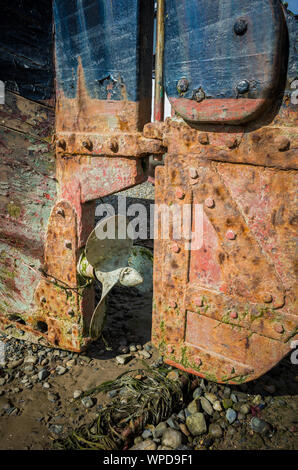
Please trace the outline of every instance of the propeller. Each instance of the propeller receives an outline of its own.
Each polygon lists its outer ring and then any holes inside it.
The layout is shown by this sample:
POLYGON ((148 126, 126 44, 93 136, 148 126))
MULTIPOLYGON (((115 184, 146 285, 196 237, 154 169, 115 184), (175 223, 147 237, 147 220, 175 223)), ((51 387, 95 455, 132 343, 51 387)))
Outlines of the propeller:
POLYGON ((149 292, 152 288, 153 266, 153 257, 151 251, 144 247, 133 245, 133 241, 127 237, 127 231, 128 219, 124 216, 118 215, 103 219, 97 225, 88 238, 85 248, 79 259, 77 270, 82 277, 95 279, 102 284, 102 291, 101 298, 92 315, 89 330, 90 337, 95 338, 99 337, 103 329, 106 313, 106 299, 108 294, 116 284, 128 287, 136 287, 143 293, 149 292))

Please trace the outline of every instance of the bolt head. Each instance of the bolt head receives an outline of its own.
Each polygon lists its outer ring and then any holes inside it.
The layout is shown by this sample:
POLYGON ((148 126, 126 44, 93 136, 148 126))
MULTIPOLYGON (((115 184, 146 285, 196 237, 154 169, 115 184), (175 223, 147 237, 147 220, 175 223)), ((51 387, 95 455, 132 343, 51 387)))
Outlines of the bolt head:
POLYGON ((171 354, 172 353, 174 352, 174 348, 170 345, 168 345, 167 348, 167 352, 171 354))
POLYGON ((198 102, 200 102, 204 100, 206 96, 205 93, 202 88, 197 89, 199 90, 194 90, 193 93, 193 99, 198 102))
POLYGON ((285 151, 289 149, 290 147, 290 140, 285 136, 280 136, 276 138, 274 142, 276 145, 279 151, 285 151))
POLYGON ((200 133, 198 138, 199 142, 203 145, 208 145, 209 143, 209 137, 207 133, 200 133))
POLYGON ((197 307, 202 307, 203 305, 203 297, 199 296, 197 297, 196 297, 194 302, 197 307))
POLYGON ((241 80, 237 85, 237 87, 236 88, 239 94, 243 94, 248 92, 250 87, 250 85, 248 81, 246 80, 241 80))
POLYGON ((69 249, 73 248, 72 247, 72 243, 69 241, 65 241, 65 247, 69 249))
POLYGON ((172 248, 172 252, 174 253, 178 253, 180 252, 180 248, 178 244, 177 243, 173 243, 172 248))
POLYGON ((265 294, 263 297, 263 302, 266 303, 271 303, 273 300, 273 298, 271 294, 265 294))
POLYGON ((238 313, 236 311, 232 311, 230 314, 230 318, 233 319, 237 319, 238 317, 238 313))
POLYGON ((192 167, 189 170, 189 175, 191 179, 197 179, 198 177, 198 170, 197 172, 196 168, 192 167))
POLYGON ((274 329, 278 334, 282 334, 284 331, 284 329, 283 325, 279 324, 276 324, 274 327, 274 329))
POLYGON ((226 238, 229 240, 234 240, 236 239, 236 235, 234 231, 230 230, 229 229, 226 233, 226 238))
POLYGON ((202 365, 202 361, 199 357, 195 357, 194 360, 194 364, 195 362, 196 366, 198 366, 202 365))
POLYGON ((169 306, 174 309, 178 306, 177 305, 176 301, 173 300, 169 302, 169 306))
POLYGON ((205 206, 208 208, 213 208, 215 205, 215 201, 211 198, 210 197, 206 199, 205 202, 205 206))
POLYGON ((247 30, 247 21, 243 19, 239 18, 235 23, 234 26, 234 30, 235 34, 241 36, 245 34, 247 30))
POLYGON ((184 191, 183 190, 179 188, 179 189, 176 190, 176 194, 175 192, 177 198, 181 200, 184 199, 185 195, 184 191))
POLYGON ((189 86, 189 80, 188 82, 187 78, 184 77, 180 79, 177 84, 177 89, 179 93, 184 93, 188 90, 189 86))

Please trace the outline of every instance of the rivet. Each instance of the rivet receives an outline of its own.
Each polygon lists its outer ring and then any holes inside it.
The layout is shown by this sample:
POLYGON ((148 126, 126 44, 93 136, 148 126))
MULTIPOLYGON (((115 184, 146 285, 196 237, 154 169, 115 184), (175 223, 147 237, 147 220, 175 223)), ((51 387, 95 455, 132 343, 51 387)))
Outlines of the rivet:
POLYGON ((117 141, 116 140, 112 140, 110 143, 109 147, 111 151, 112 150, 115 153, 117 153, 119 149, 119 146, 117 141))
POLYGON ((174 309, 178 306, 177 305, 176 301, 172 300, 169 302, 169 306, 174 309))
POLYGON ((237 319, 238 317, 238 313, 236 311, 232 311, 230 314, 230 318, 233 319, 237 319))
POLYGON ((284 332, 284 328, 283 325, 279 324, 276 324, 274 327, 274 329, 277 333, 282 334, 284 332))
POLYGON ((193 97, 192 97, 194 101, 200 102, 204 100, 206 96, 205 93, 201 87, 197 90, 194 90, 193 93, 193 97))
POLYGON ((271 303, 273 299, 272 295, 270 294, 265 294, 263 297, 263 302, 266 303, 271 303))
POLYGON ((196 168, 192 167, 190 168, 189 169, 189 174, 190 178, 195 179, 199 178, 198 177, 198 170, 197 172, 196 168))
POLYGON ((200 358, 196 357, 195 359, 194 357, 194 361, 197 366, 203 365, 202 364, 202 360, 200 358))
POLYGON ((228 230, 226 233, 226 238, 229 240, 235 240, 236 236, 235 232, 231 230, 228 230))
POLYGON ((69 241, 65 241, 65 247, 69 249, 73 248, 72 247, 72 243, 69 241))
POLYGON ((44 297, 41 298, 41 303, 46 303, 46 298, 44 297))
POLYGON ((205 200, 205 204, 207 208, 213 208, 215 205, 215 201, 210 197, 205 200))
POLYGON ((208 145, 209 143, 209 137, 207 133, 200 133, 198 137, 199 142, 203 145, 208 145))
POLYGON ((196 297, 194 302, 197 307, 202 307, 203 305, 203 297, 199 296, 197 297, 196 297))
POLYGON ((69 309, 67 312, 68 315, 72 317, 74 316, 74 312, 73 309, 69 309))
POLYGON ((88 150, 91 151, 93 148, 93 144, 91 140, 89 139, 87 140, 83 142, 82 141, 82 146, 88 150))
POLYGON ((171 354, 172 353, 174 352, 174 348, 170 345, 168 345, 167 348, 167 352, 171 354))
POLYGON ((172 252, 177 253, 181 252, 180 251, 180 248, 178 244, 177 243, 173 243, 172 246, 172 252))
POLYGON ((58 216, 59 215, 63 217, 65 217, 65 213, 63 209, 59 208, 59 210, 58 208, 56 212, 58 216))
POLYGON ((290 140, 285 136, 278 136, 274 141, 279 151, 285 151, 289 149, 290 147, 290 140))
POLYGON ((185 194, 182 189, 180 189, 180 188, 176 190, 176 194, 175 192, 177 198, 180 199, 184 199, 185 195, 185 194))
POLYGON ((59 147, 63 150, 65 151, 66 149, 66 145, 67 145, 65 140, 63 139, 62 139, 58 141, 58 147, 59 147))
POLYGON ((179 80, 177 84, 177 89, 179 93, 185 93, 188 89, 189 85, 189 81, 184 77, 179 80))
POLYGON ((238 35, 240 36, 246 33, 247 29, 247 23, 243 18, 242 20, 241 18, 237 20, 234 25, 234 32, 238 35))
POLYGON ((237 85, 237 87, 236 88, 239 94, 243 94, 248 92, 249 90, 250 85, 248 81, 246 80, 241 80, 237 85))

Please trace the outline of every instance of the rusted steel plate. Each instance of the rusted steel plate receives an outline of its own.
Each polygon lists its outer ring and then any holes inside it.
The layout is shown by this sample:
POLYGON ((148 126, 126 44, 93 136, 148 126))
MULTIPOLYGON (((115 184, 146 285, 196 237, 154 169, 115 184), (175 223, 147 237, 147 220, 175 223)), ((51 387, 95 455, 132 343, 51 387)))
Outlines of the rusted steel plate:
POLYGON ((297 334, 298 319, 295 304, 295 265, 294 223, 295 203, 297 208, 297 176, 292 172, 236 164, 214 163, 188 155, 167 155, 165 168, 158 167, 157 188, 161 181, 164 189, 157 192, 156 204, 167 203, 169 207, 180 202, 177 198, 177 189, 184 192, 183 204, 202 204, 204 208, 204 243, 202 248, 191 251, 185 250, 185 241, 159 241, 154 250, 159 262, 155 269, 155 300, 153 330, 153 341, 165 354, 166 362, 220 382, 238 383, 254 379, 275 365, 290 349, 290 343, 297 334), (198 176, 195 184, 190 184, 190 169, 196 169, 198 176), (162 274, 158 270, 162 259, 163 265, 162 274), (178 244, 179 251, 173 249, 173 243, 178 244))
POLYGON ((222 122, 238 124, 254 119, 262 112, 266 106, 270 106, 273 95, 277 90, 280 77, 281 61, 285 58, 281 53, 286 36, 285 22, 281 4, 278 0, 251 0, 246 3, 223 0, 215 4, 205 0, 198 2, 194 0, 185 1, 165 0, 165 81, 167 95, 176 112, 189 122, 222 122))

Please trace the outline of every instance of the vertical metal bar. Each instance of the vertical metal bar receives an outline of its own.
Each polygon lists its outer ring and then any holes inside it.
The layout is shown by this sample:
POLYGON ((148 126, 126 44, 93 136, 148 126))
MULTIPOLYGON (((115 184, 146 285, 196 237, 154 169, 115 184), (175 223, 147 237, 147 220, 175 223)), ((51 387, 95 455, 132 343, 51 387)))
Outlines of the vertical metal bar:
POLYGON ((165 0, 157 0, 157 14, 156 37, 156 45, 155 68, 155 85, 154 108, 154 121, 163 121, 164 117, 164 85, 163 81, 164 49, 164 6, 165 0))

